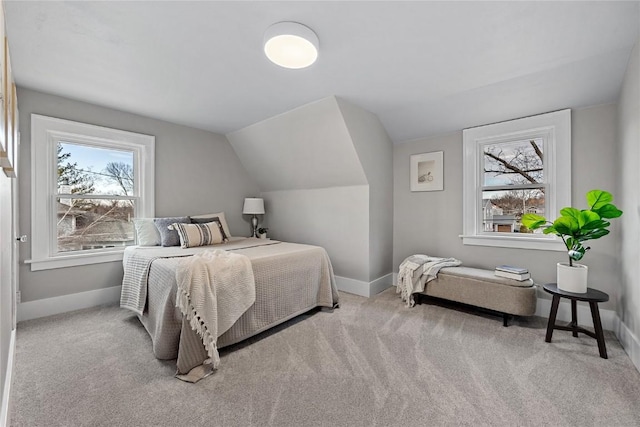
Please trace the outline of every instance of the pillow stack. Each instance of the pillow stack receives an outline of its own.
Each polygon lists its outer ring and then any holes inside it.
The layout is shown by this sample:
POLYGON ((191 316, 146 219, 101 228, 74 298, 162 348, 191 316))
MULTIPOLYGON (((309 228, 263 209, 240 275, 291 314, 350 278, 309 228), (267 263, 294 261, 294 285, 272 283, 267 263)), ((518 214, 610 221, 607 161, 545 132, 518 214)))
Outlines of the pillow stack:
POLYGON ((216 244, 226 242, 231 235, 223 212, 192 216, 160 218, 145 218, 133 219, 137 238, 137 245, 142 246, 179 246, 183 248, 216 244))

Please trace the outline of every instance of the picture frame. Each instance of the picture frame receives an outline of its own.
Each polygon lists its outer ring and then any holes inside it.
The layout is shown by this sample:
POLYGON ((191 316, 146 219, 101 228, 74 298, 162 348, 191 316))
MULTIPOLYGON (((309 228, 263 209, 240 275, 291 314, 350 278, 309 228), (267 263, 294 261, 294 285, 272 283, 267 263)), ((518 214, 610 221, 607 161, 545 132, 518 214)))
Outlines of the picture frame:
POLYGON ((444 190, 443 175, 443 151, 434 152, 411 155, 410 160, 410 190, 413 192, 428 191, 440 191, 444 190))

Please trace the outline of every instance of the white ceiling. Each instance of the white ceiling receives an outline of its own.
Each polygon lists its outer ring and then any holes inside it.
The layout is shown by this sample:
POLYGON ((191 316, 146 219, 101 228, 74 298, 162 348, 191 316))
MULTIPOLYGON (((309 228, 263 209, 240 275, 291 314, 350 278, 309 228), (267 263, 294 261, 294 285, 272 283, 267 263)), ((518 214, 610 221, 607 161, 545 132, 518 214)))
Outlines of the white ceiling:
POLYGON ((197 2, 175 1, 108 2, 4 1, 13 71, 18 85, 108 107, 225 134, 323 97, 337 95, 378 115, 393 140, 397 142, 568 107, 572 108, 616 101, 632 46, 638 39, 640 20, 639 2, 455 2, 197 2), (278 21, 298 21, 314 29, 320 40, 320 59, 309 69, 287 70, 270 63, 261 51, 265 28, 278 21))

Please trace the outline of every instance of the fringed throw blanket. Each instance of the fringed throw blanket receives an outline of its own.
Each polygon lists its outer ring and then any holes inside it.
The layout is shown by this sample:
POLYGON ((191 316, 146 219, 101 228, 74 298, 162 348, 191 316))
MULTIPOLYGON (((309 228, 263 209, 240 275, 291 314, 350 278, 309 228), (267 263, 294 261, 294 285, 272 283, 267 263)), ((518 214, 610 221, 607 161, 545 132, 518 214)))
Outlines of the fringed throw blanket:
POLYGON ((217 338, 229 329, 255 302, 255 284, 251 261, 246 256, 221 250, 213 250, 186 258, 180 262, 176 270, 177 292, 176 305, 186 317, 192 327, 201 337, 214 369, 218 367, 220 361, 217 349, 217 338))
POLYGON ((436 278, 438 273, 441 268, 461 265, 461 261, 454 258, 445 258, 431 257, 427 255, 417 254, 408 257, 401 263, 397 280, 397 286, 396 293, 401 293, 402 300, 406 301, 407 307, 413 307, 415 304, 413 294, 424 291, 426 283, 436 278))

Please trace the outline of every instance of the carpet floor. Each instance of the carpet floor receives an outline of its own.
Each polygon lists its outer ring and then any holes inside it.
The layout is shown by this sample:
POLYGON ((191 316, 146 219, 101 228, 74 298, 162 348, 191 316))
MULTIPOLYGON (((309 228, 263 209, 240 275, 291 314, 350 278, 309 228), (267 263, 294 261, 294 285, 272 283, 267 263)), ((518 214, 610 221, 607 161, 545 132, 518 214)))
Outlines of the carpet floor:
POLYGON ((436 304, 423 304, 410 309, 404 306, 392 288, 370 299, 341 293, 341 307, 331 312, 313 311, 247 341, 221 351, 221 367, 215 374, 193 385, 174 379, 175 361, 160 361, 153 357, 150 338, 134 314, 114 306, 105 306, 19 323, 17 333, 15 370, 10 419, 11 426, 412 426, 441 425, 554 426, 640 426, 640 375, 612 333, 605 332, 609 360, 599 358, 596 341, 588 336, 572 337, 571 332, 555 331, 552 343, 545 343, 545 318, 517 318, 505 329, 499 317, 436 304))

